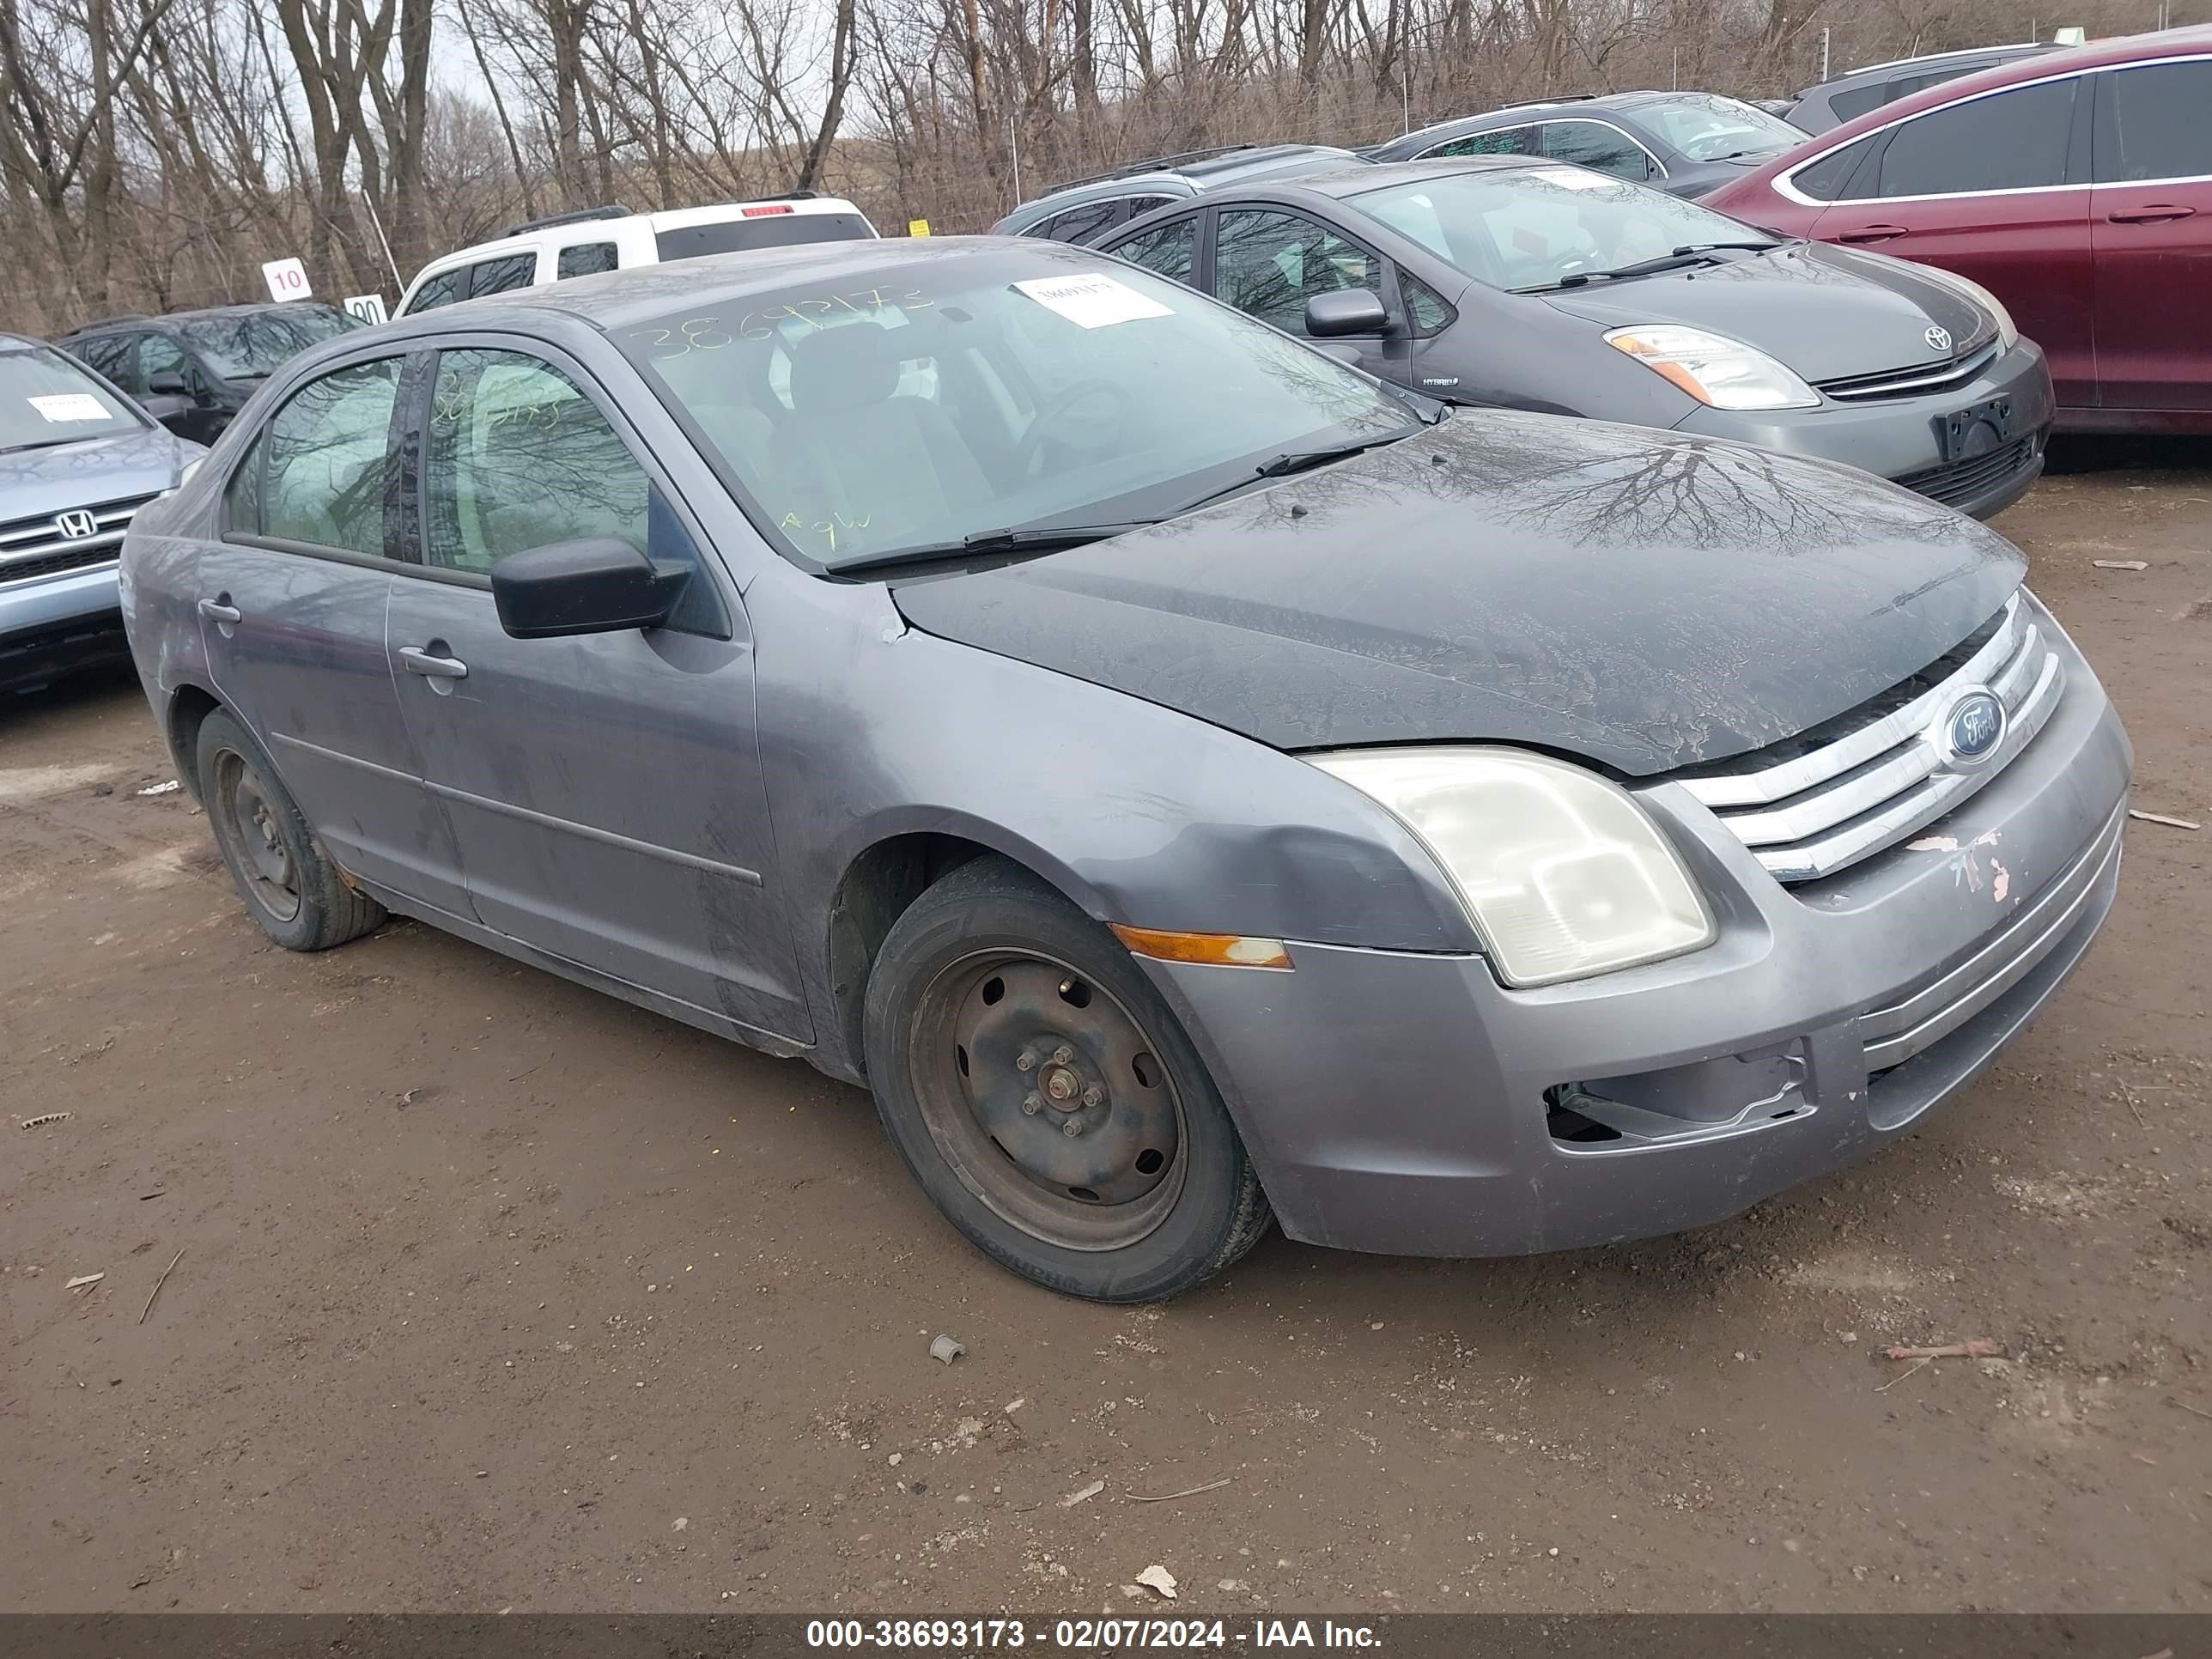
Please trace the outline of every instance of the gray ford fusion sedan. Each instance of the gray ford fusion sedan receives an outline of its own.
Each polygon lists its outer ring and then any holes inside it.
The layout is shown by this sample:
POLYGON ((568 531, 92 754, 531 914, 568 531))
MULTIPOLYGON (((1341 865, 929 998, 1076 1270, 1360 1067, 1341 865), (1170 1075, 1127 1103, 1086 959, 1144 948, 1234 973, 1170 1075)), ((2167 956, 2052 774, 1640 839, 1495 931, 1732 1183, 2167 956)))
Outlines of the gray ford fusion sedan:
POLYGON ((590 277, 343 337, 281 368, 182 489, 139 514, 123 556, 125 620, 148 695, 254 921, 291 949, 334 946, 395 912, 871 1089, 889 1134, 932 1201, 982 1251, 1048 1286, 1108 1301, 1170 1296, 1235 1261, 1275 1218, 1294 1238, 1365 1250, 1464 1256, 1580 1246, 1712 1222, 1892 1140, 1985 1064, 2082 957, 2113 899, 2131 757, 2104 690, 1994 532, 1855 471, 1694 436, 1418 402, 1176 283, 1063 244, 945 238, 799 248, 590 277))

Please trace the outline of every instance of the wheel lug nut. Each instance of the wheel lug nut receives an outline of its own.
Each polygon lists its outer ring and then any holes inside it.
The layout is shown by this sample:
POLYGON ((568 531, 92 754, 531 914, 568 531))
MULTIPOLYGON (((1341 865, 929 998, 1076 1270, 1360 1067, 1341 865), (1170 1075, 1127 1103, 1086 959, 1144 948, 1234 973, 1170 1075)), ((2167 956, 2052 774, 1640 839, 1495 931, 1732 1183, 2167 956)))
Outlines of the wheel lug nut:
POLYGON ((1033 1091, 1024 1097, 1021 1103, 1021 1109, 1025 1115, 1035 1115, 1042 1109, 1042 1102, 1039 1096, 1033 1091))
POLYGON ((1025 1049, 1018 1057, 1015 1062, 1018 1070, 1026 1073, 1033 1069, 1036 1063, 1036 1055, 1030 1051, 1025 1049))
POLYGON ((1084 1091, 1083 1103, 1087 1107, 1095 1107, 1104 1098, 1104 1092, 1103 1088, 1097 1085, 1092 1085, 1084 1091))
POLYGON ((1063 1043, 1055 1048, 1052 1056, 1054 1062, 1063 1066, 1071 1064, 1074 1057, 1073 1048, 1063 1043))
POLYGON ((1083 1132, 1083 1125, 1080 1118, 1070 1117, 1064 1121, 1062 1127, 1063 1134, 1072 1137, 1080 1135, 1083 1132))

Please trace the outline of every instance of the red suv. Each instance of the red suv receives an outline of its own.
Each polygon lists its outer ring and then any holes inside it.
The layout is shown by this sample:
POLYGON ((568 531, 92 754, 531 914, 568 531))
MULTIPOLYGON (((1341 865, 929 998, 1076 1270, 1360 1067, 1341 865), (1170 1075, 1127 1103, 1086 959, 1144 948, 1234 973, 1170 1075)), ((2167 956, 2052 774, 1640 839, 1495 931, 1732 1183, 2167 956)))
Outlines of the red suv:
POLYGON ((2212 433, 2212 27, 2119 39, 2029 58, 1943 83, 1859 117, 1700 200, 1732 216, 1789 234, 1868 246, 1948 269, 1990 289, 2046 352, 2057 396, 2059 428, 2212 433))

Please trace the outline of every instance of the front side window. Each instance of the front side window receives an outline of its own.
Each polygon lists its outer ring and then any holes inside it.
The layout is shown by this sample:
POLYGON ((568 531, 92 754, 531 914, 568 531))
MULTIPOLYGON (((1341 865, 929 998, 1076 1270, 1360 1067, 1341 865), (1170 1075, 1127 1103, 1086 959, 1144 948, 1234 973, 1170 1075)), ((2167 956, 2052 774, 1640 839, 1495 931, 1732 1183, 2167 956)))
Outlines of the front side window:
POLYGON ((0 350, 0 453, 52 447, 139 429, 140 422, 110 390, 62 352, 40 345, 27 350, 0 350))
POLYGON ((619 264, 617 246, 611 242, 599 242, 567 246, 560 249, 557 259, 557 279, 561 280, 616 270, 619 264))
POLYGON ((296 302, 189 319, 175 325, 183 343, 193 349, 217 377, 228 380, 263 379, 301 350, 362 325, 358 319, 328 306, 296 302))
POLYGON ((1485 131, 1453 139, 1424 152, 1422 159, 1481 155, 1534 155, 1539 153, 1538 129, 1526 125, 1485 131))
POLYGON ((658 562, 678 562, 692 568, 695 577, 667 624, 686 631, 721 634, 720 611, 690 537, 634 454, 594 402, 564 372, 535 357, 501 349, 447 350, 440 356, 424 456, 424 563, 434 568, 484 575, 510 555, 562 542, 607 536, 621 540, 658 562))
POLYGON ((404 314, 412 315, 447 306, 465 296, 461 280, 466 274, 465 269, 441 272, 423 281, 405 308, 404 314))
POLYGON ((261 532, 272 538, 379 556, 385 553, 386 457, 402 360, 395 356, 345 367, 311 380, 288 400, 265 428, 266 460, 261 505, 261 532))
POLYGON ((2118 70, 2107 77, 2104 115, 2096 135, 2094 178, 2101 184, 2212 177, 2212 62, 2198 60, 2156 64, 2118 70))
POLYGON ((181 384, 188 390, 191 378, 191 362, 177 342, 161 334, 149 334, 141 337, 138 357, 141 383, 149 393, 165 390, 173 394, 181 384), (167 377, 167 386, 157 386, 157 379, 167 377))
POLYGON ((1201 495, 1251 480, 1257 464, 1286 451, 1411 428, 1412 410, 1344 366, 1164 277, 1084 251, 1035 242, 951 259, 922 259, 873 271, 868 283, 793 285, 618 331, 615 341, 686 416, 762 528, 801 564, 816 568, 1009 528, 1124 522, 1173 514, 1201 495), (788 400, 775 388, 781 362, 788 400))
POLYGON ((1305 301, 1317 295, 1356 289, 1380 292, 1382 264, 1376 256, 1304 216, 1276 211, 1242 210, 1222 212, 1217 224, 1214 256, 1214 290, 1218 297, 1243 312, 1291 333, 1304 334, 1305 301))
POLYGON ((1651 174, 1650 157, 1640 146, 1619 131, 1598 122, 1560 121, 1545 124, 1541 129, 1542 153, 1547 159, 1567 162, 1621 179, 1639 182, 1651 174))
POLYGON ((1187 283, 1192 283, 1196 244, 1197 216, 1193 215, 1163 223, 1131 237, 1111 248, 1117 255, 1174 280, 1187 283))
POLYGON ((1348 198, 1356 207, 1420 244, 1466 275, 1495 289, 1530 291, 1668 254, 1677 247, 1760 240, 1749 226, 1653 189, 1570 168, 1539 166, 1515 170, 1473 170, 1367 191, 1348 198))
POLYGON ((2066 182, 2066 159, 2078 79, 2070 78, 2020 88, 1954 104, 1907 120, 1891 133, 1869 193, 1863 178, 1851 188, 1854 200, 1870 194, 1884 198, 1960 194, 2061 185, 2066 182))
POLYGON ((532 251, 481 262, 471 267, 468 297, 474 298, 526 289, 534 284, 538 255, 532 251))

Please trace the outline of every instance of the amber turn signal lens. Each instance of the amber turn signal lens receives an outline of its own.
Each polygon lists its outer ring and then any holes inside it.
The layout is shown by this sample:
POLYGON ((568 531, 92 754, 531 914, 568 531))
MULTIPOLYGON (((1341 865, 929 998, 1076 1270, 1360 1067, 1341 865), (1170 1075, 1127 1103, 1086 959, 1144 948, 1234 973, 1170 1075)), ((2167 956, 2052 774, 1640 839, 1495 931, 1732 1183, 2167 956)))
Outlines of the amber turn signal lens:
POLYGON ((1111 930, 1133 953, 1161 960, 1240 967, 1289 970, 1293 967, 1285 943, 1278 939, 1241 936, 1152 930, 1114 924, 1111 930))

